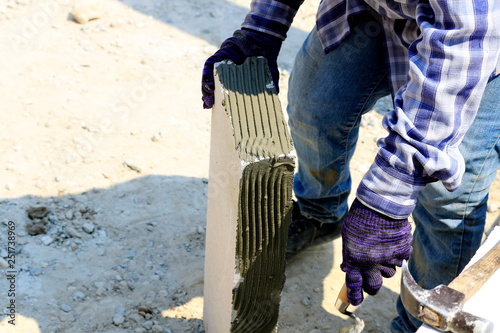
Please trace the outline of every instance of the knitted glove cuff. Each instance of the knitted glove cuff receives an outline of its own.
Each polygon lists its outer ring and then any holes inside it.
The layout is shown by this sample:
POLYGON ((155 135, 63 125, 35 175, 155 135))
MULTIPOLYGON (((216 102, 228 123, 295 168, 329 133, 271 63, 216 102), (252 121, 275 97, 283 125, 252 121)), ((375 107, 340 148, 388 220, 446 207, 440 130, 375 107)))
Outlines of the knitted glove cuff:
POLYGON ((391 229, 400 228, 403 223, 407 222, 407 219, 394 219, 378 212, 366 206, 362 203, 356 198, 351 205, 350 212, 352 216, 358 219, 362 219, 367 227, 386 229, 391 229))

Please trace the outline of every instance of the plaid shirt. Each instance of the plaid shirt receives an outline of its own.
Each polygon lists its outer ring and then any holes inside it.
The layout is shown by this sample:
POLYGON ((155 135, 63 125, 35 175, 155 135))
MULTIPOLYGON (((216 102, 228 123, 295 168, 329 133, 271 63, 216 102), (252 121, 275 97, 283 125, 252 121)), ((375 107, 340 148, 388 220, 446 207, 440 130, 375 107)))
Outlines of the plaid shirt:
MULTIPOLYGON (((455 190, 460 184, 465 168, 458 146, 476 114, 488 79, 499 74, 500 44, 500 0, 432 0, 426 1, 408 0, 323 0, 319 6, 316 21, 318 32, 326 54, 334 48, 349 34, 350 28, 347 19, 350 15, 374 9, 382 18, 382 27, 378 26, 385 36, 388 57, 387 61, 394 100, 394 110, 384 118, 383 124, 390 134, 377 142, 380 149, 375 161, 360 183, 357 192, 358 199, 371 208, 393 218, 406 218, 414 209, 418 192, 429 182, 441 181, 448 190, 455 190)), ((303 0, 253 0, 248 14, 242 27, 267 33, 284 39, 293 19, 303 0)), ((366 31, 367 36, 377 31, 375 25, 373 31, 366 31)))

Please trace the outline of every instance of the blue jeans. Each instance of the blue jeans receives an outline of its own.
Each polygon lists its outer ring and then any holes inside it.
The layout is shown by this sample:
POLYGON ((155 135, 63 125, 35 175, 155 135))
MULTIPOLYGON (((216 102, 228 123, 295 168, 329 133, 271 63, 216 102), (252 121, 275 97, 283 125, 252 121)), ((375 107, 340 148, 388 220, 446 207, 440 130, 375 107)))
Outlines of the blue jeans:
MULTIPOLYGON (((341 220, 348 210, 347 199, 351 190, 350 161, 355 149, 362 115, 372 109, 377 100, 390 94, 382 31, 376 33, 376 25, 380 23, 375 15, 365 14, 355 18, 351 35, 338 47, 325 56, 315 29, 310 34, 297 54, 289 85, 288 102, 289 124, 298 158, 298 170, 294 182, 294 191, 303 215, 326 222, 336 222, 341 220)), ((414 238, 414 252, 409 264, 413 276, 425 288, 431 288, 439 284, 450 282, 463 268, 479 246, 484 229, 489 188, 500 164, 500 78, 489 81, 477 118, 460 146, 467 166, 462 185, 456 192, 449 192, 439 183, 431 183, 420 192, 417 206, 413 213, 415 223, 414 238)), ((421 322, 409 316, 398 300, 398 317, 391 322, 392 332, 415 332, 421 322)))

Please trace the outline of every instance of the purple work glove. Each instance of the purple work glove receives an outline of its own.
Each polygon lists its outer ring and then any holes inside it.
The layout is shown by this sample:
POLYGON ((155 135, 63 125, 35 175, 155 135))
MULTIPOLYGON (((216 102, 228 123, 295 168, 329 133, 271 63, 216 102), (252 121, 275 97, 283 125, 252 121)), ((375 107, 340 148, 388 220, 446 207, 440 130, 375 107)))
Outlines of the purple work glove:
POLYGON ((247 29, 242 29, 234 32, 233 36, 223 42, 220 49, 205 62, 202 75, 202 92, 203 108, 208 109, 212 107, 214 103, 214 92, 215 88, 214 75, 214 64, 224 60, 230 60, 239 65, 243 63, 248 57, 257 56, 262 56, 267 58, 269 69, 277 92, 279 92, 279 73, 277 63, 277 58, 282 44, 282 40, 276 37, 271 36, 267 34, 247 29))
POLYGON ((342 232, 343 250, 343 261, 340 268, 346 273, 347 296, 350 303, 355 306, 361 304, 363 300, 363 290, 370 295, 375 295, 382 286, 382 277, 391 278, 396 272, 396 266, 401 266, 403 259, 409 259, 412 252, 412 243, 411 227, 407 219, 398 220, 392 219, 374 211, 355 199, 343 224, 342 232))

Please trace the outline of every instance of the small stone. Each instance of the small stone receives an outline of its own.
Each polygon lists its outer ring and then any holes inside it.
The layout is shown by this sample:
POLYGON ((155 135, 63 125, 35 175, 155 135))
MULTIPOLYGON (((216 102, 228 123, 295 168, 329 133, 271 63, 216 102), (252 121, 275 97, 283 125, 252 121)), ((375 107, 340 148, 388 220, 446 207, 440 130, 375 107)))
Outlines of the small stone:
POLYGON ((31 220, 40 219, 41 219, 48 215, 49 211, 46 207, 42 206, 38 207, 30 207, 27 211, 28 216, 31 220))
POLYGON ((61 304, 60 307, 61 310, 65 312, 69 312, 73 309, 72 308, 70 305, 66 304, 61 304))
POLYGON ((77 230, 70 226, 67 226, 65 229, 65 230, 68 234, 70 236, 76 238, 81 238, 81 234, 76 231, 77 230))
POLYGON ((142 322, 143 318, 143 316, 142 318, 139 314, 135 313, 133 313, 128 316, 129 319, 135 321, 137 323, 142 322))
POLYGON ((80 291, 76 291, 72 296, 72 300, 75 301, 82 301, 86 298, 86 294, 80 291))
POLYGON ((124 315, 126 311, 126 308, 120 306, 116 308, 115 309, 115 314, 119 314, 124 315))
POLYGON ((309 297, 306 297, 302 298, 301 302, 304 306, 309 307, 312 305, 311 301, 309 297))
POLYGON ((147 330, 151 330, 153 326, 153 322, 150 320, 145 321, 142 325, 142 327, 146 329, 147 330))
POLYGON ((151 141, 155 142, 159 142, 162 138, 162 133, 160 132, 156 134, 155 134, 151 137, 151 141))
POLYGON ((54 224, 59 222, 59 220, 57 216, 52 214, 50 214, 47 219, 48 219, 49 222, 54 223, 54 224))
POLYGON ((124 323, 125 319, 124 315, 122 314, 115 314, 113 317, 113 324, 117 326, 118 326, 124 323))
POLYGON ((146 313, 153 313, 153 309, 149 306, 145 305, 147 306, 140 306, 138 307, 138 311, 146 313))
POLYGON ((88 234, 92 234, 95 230, 95 228, 94 224, 87 222, 82 225, 82 229, 88 234))
POLYGON ((51 244, 53 241, 54 243, 54 238, 50 237, 52 236, 46 235, 41 238, 42 243, 47 246, 51 244))
POLYGON ((93 20, 98 19, 101 15, 101 11, 99 7, 94 3, 82 3, 76 5, 73 9, 72 13, 71 13, 74 21, 80 24, 85 24, 93 20))
POLYGON ((142 171, 142 169, 134 164, 128 161, 124 161, 123 164, 123 165, 131 170, 136 171, 134 172, 141 173, 142 171))
POLYGON ((74 218, 74 212, 70 210, 67 210, 64 214, 66 218, 66 219, 71 220, 74 218))
POLYGON ((46 227, 46 223, 42 221, 37 222, 33 221, 34 222, 29 222, 27 223, 25 228, 29 235, 33 236, 41 234, 45 234, 47 232, 46 227))
POLYGON ((30 274, 33 276, 38 276, 42 274, 43 273, 43 269, 39 267, 35 268, 33 268, 29 270, 30 274))

